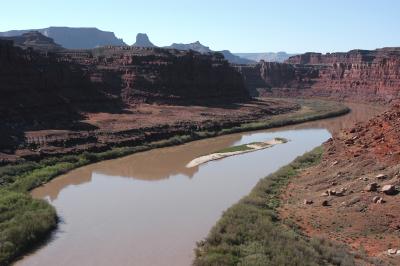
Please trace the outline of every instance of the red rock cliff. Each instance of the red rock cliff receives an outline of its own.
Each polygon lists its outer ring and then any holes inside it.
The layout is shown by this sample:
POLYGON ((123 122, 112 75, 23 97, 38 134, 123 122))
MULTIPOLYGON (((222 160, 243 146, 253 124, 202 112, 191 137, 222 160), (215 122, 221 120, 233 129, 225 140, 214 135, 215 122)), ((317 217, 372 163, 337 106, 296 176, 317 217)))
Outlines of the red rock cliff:
MULTIPOLYGON (((346 99, 356 101, 381 101, 388 102, 400 98, 400 48, 384 48, 371 51, 361 50, 354 50, 347 53, 333 53, 324 55, 317 53, 308 53, 289 58, 286 63, 276 66, 272 66, 268 63, 262 62, 257 66, 260 76, 265 83, 261 93, 265 95, 281 95, 290 96, 297 95, 330 97, 336 99, 346 99)), ((248 87, 252 86, 247 83, 248 87)))

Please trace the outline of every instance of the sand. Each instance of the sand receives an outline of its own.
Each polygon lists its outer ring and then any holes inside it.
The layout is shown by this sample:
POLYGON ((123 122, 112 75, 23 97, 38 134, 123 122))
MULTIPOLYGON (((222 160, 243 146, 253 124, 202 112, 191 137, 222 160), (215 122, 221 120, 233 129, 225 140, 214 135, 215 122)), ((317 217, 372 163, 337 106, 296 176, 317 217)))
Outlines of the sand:
POLYGON ((189 162, 186 166, 187 168, 191 168, 205 163, 210 161, 222 159, 227 157, 255 151, 263 149, 269 148, 277 144, 281 144, 286 142, 286 141, 278 139, 274 139, 263 142, 248 144, 246 146, 251 149, 247 150, 238 151, 230 152, 218 153, 214 153, 196 158, 189 162))

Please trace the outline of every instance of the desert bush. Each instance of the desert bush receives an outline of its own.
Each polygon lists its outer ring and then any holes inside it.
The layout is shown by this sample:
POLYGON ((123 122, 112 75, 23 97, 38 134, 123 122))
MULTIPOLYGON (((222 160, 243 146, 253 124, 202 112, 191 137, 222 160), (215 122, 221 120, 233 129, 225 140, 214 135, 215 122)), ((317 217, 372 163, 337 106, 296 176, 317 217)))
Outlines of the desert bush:
POLYGON ((56 225, 56 214, 54 208, 42 200, 32 199, 30 195, 3 190, 0 190, 0 265, 7 265, 14 258, 33 246, 39 241, 43 240, 47 234, 50 228, 54 228, 56 225))
POLYGON ((322 155, 322 148, 320 147, 298 158, 290 164, 281 168, 276 172, 259 181, 250 194, 231 207, 225 212, 204 241, 199 242, 195 251, 196 257, 194 263, 196 265, 300 265, 354 265, 354 258, 343 247, 339 247, 323 239, 310 239, 299 233, 295 228, 291 228, 289 223, 284 223, 278 219, 277 209, 280 204, 278 195, 293 176, 303 169, 319 162, 322 155))

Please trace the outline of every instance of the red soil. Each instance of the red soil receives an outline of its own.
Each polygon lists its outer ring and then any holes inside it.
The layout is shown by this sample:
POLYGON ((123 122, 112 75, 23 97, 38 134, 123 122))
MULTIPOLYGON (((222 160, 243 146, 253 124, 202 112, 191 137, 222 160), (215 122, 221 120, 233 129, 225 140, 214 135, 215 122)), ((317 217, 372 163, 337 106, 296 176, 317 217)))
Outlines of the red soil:
POLYGON ((342 131, 324 144, 324 155, 321 163, 313 168, 308 169, 292 180, 282 195, 283 203, 280 209, 280 215, 284 218, 292 219, 310 236, 325 237, 348 245, 356 251, 365 251, 369 256, 378 257, 389 263, 400 264, 400 256, 387 256, 387 250, 391 248, 400 249, 400 194, 387 195, 381 191, 382 187, 387 184, 394 185, 398 190, 400 183, 400 145, 398 145, 400 137, 400 106, 395 106, 390 110, 376 117, 365 123, 360 123, 348 130, 342 131), (378 185, 377 191, 365 192, 365 187, 375 181, 378 185), (377 196, 383 198, 384 203, 374 203, 372 199, 377 196), (334 190, 338 195, 322 195, 329 190, 334 190), (304 205, 304 199, 313 200, 313 204, 304 205), (384 174, 384 179, 376 176, 380 174, 384 174), (323 206, 323 201, 327 201, 328 206, 323 206), (338 194, 344 188, 343 195, 338 194))

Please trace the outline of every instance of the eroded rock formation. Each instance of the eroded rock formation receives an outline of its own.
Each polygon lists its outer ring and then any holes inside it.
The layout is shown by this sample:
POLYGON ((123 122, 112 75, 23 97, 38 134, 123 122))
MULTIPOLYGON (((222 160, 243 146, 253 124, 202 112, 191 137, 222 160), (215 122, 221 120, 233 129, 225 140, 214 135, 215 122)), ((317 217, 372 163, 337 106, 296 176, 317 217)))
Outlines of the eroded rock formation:
POLYGON ((252 83, 254 79, 246 79, 248 88, 254 92, 257 88, 262 95, 287 96, 310 96, 327 97, 337 99, 344 99, 356 101, 376 101, 389 102, 400 98, 400 48, 384 48, 371 51, 363 50, 353 50, 347 53, 334 53, 328 54, 308 53, 291 57, 284 64, 276 63, 261 62, 255 67, 247 69, 247 72, 251 72, 253 77, 261 78, 262 82, 258 82, 256 88, 252 83))

